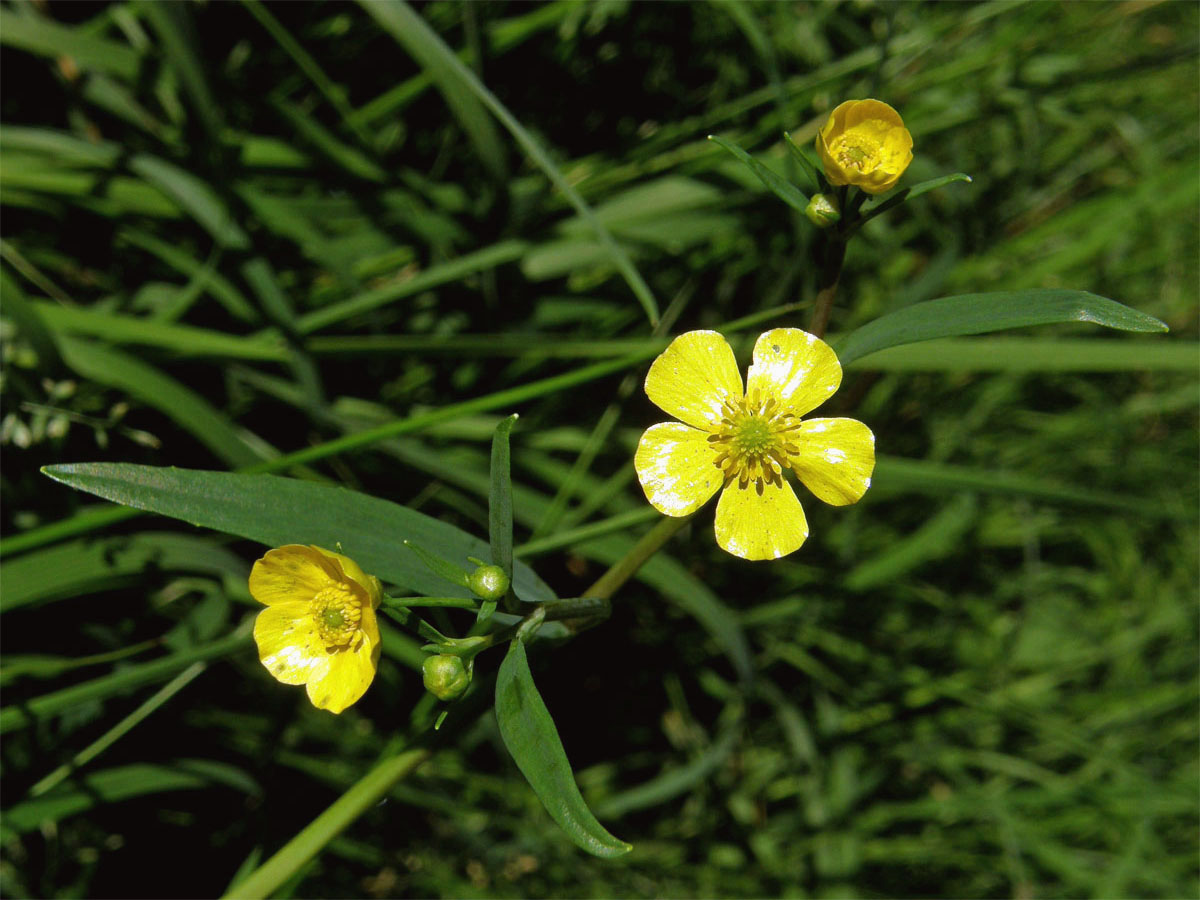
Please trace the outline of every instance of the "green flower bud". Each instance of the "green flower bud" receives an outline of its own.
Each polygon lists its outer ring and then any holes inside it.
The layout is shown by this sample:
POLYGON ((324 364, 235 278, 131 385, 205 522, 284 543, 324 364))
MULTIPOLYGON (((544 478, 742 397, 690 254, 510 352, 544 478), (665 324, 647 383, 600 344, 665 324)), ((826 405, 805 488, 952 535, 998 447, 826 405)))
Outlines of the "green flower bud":
POLYGON ((484 600, 496 601, 502 598, 508 590, 510 584, 510 580, 501 567, 494 565, 480 565, 468 578, 468 585, 471 591, 484 600))
POLYGON ((425 689, 443 701, 454 701, 465 692, 472 679, 472 666, 463 662, 459 657, 448 655, 434 655, 426 658, 423 664, 423 678, 425 689))
POLYGON ((840 220, 840 211, 835 198, 820 193, 813 195, 805 210, 805 214, 817 227, 826 228, 840 220))

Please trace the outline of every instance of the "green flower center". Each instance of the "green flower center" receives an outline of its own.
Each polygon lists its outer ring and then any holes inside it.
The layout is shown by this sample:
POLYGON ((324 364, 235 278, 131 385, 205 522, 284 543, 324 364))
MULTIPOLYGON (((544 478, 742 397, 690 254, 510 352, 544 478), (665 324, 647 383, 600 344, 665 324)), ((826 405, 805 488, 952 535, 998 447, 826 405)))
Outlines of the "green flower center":
POLYGON ((753 484, 760 496, 768 482, 782 486, 782 470, 791 466, 791 459, 799 452, 794 433, 800 426, 800 420, 792 414, 781 409, 773 396, 763 401, 756 389, 740 400, 726 400, 723 409, 724 416, 708 440, 716 452, 713 464, 724 472, 727 483, 734 481, 744 490, 753 484))
POLYGON ((361 619, 362 603, 354 591, 346 584, 335 582, 325 587, 316 594, 311 603, 311 613, 319 636, 327 648, 343 648, 351 642, 358 630, 361 619))

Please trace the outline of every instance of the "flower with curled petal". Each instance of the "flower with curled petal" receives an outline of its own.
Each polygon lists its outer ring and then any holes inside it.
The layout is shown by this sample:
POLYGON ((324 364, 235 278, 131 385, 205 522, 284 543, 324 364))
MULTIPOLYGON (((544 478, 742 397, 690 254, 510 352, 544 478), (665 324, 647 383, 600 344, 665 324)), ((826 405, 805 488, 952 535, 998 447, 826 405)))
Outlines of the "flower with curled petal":
POLYGON ((288 545, 269 551, 254 564, 248 583, 252 597, 267 607, 256 617, 254 636, 263 665, 280 682, 293 685, 306 684, 308 696, 315 707, 339 713, 362 697, 376 674, 381 648, 380 634, 375 612, 383 597, 382 586, 376 577, 364 573, 357 563, 343 555, 314 546, 288 545))
POLYGON ((846 101, 837 107, 816 137, 816 148, 823 163, 826 177, 834 185, 855 185, 870 194, 879 194, 892 189, 912 160, 912 138, 896 110, 882 101, 867 99, 846 101))
POLYGON ((784 473, 788 468, 822 501, 837 506, 856 503, 869 487, 874 464, 874 434, 862 423, 850 418, 801 418, 834 394, 843 374, 834 351, 819 338, 796 328, 780 328, 761 334, 756 343, 745 389, 730 345, 714 331, 693 331, 677 336, 651 366, 644 385, 650 401, 682 421, 656 424, 644 432, 635 455, 635 469, 648 500, 659 512, 676 517, 692 514, 721 489, 716 514, 717 543, 731 554, 750 560, 775 559, 799 549, 809 533, 805 513, 784 473))

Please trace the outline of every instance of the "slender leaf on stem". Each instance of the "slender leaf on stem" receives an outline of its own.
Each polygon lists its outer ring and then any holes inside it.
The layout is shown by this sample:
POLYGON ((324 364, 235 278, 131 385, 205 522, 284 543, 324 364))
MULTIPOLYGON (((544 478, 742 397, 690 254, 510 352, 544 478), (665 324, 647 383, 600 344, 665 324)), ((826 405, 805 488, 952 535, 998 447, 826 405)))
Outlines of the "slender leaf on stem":
POLYGON ((501 736, 510 753, 548 812, 573 842, 591 854, 604 858, 618 857, 630 851, 632 846, 612 836, 594 817, 580 794, 555 725, 533 681, 523 643, 518 639, 513 641, 500 668, 496 683, 495 706, 501 736))
POLYGON ((815 192, 822 192, 825 188, 823 182, 823 176, 795 141, 790 133, 785 132, 784 137, 787 145, 793 156, 807 176, 815 192))
POLYGON ((734 143, 716 135, 709 135, 708 139, 724 149, 749 167, 764 185, 786 203, 802 213, 808 205, 808 198, 796 187, 772 171, 734 143))
POLYGON ((491 448, 489 507, 489 531, 492 563, 501 567, 511 581, 513 566, 513 525, 512 492, 509 436, 512 428, 518 416, 514 414, 502 420, 496 427, 491 448))
POLYGON ((932 339, 984 333, 1029 326, 1071 322, 1086 322, 1120 330, 1139 332, 1166 332, 1168 327, 1157 319, 1109 299, 1081 290, 1023 290, 961 295, 923 302, 906 307, 873 320, 840 341, 836 349, 843 366, 889 347, 932 339))
MULTIPOLYGON (((403 542, 408 539, 441 558, 456 559, 485 555, 486 544, 458 528, 398 504, 334 486, 271 476, 154 467, 126 464, 85 463, 47 467, 44 472, 55 480, 119 503, 254 540, 272 547, 293 543, 313 544, 334 550, 340 542, 344 552, 372 575, 435 597, 454 593, 443 579, 429 570, 403 542)), ((554 598, 553 592, 525 564, 517 564, 513 581, 517 594, 530 603, 554 598)))
POLYGON ((858 226, 883 213, 907 201, 930 191, 949 184, 959 182, 972 183, 972 178, 964 173, 956 173, 935 178, 904 189, 875 206, 865 210, 858 226))
POLYGON ((405 538, 402 542, 404 547, 416 554, 427 567, 440 578, 465 590, 469 590, 470 585, 467 573, 460 567, 426 550, 422 546, 405 538))

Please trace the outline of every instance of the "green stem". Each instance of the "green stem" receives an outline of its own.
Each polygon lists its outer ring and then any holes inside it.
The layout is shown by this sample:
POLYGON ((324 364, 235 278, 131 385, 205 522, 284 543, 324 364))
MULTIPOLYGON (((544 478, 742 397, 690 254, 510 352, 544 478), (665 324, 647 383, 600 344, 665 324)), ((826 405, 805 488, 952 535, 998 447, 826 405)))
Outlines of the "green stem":
POLYGON ((479 610, 479 602, 466 598, 438 597, 404 597, 396 598, 384 596, 382 603, 389 608, 400 609, 422 607, 440 607, 464 609, 475 611, 479 610))
POLYGON ((627 554, 615 563, 584 593, 584 597, 607 599, 642 567, 641 566, 690 520, 691 514, 680 517, 665 517, 641 538, 627 554))
POLYGON ((409 774, 430 756, 430 749, 420 748, 398 754, 380 763, 348 790, 266 862, 243 881, 233 886, 226 894, 225 898, 254 898, 258 900, 268 897, 326 846, 333 838, 379 801, 395 784, 409 774))
POLYGON ((830 233, 828 237, 820 273, 819 289, 808 331, 819 338, 824 336, 835 300, 846 249, 845 238, 839 233, 830 233))

